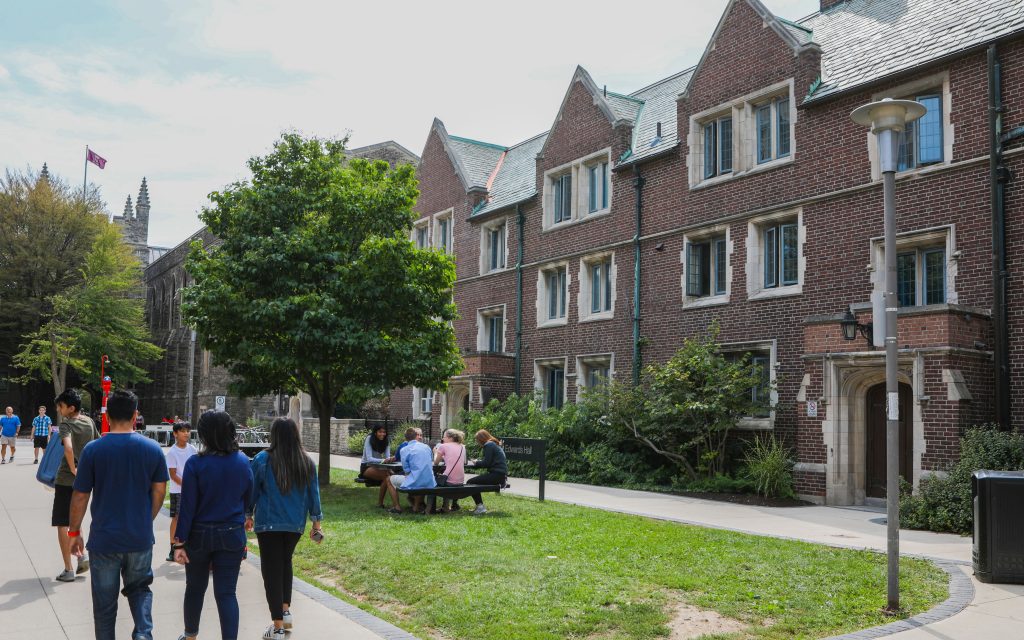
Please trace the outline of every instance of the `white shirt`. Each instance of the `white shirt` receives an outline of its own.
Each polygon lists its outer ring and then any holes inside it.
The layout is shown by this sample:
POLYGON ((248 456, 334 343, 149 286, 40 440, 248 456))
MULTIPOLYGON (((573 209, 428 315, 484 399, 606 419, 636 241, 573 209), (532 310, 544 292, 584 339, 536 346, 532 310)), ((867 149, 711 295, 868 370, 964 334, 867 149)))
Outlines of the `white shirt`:
MULTIPOLYGON (((197 450, 192 444, 188 444, 183 448, 179 447, 175 444, 167 448, 166 457, 168 471, 173 468, 180 479, 183 475, 183 471, 186 461, 191 457, 197 454, 197 450)), ((179 494, 181 491, 181 485, 173 480, 172 478, 169 483, 169 492, 173 494, 179 494)))

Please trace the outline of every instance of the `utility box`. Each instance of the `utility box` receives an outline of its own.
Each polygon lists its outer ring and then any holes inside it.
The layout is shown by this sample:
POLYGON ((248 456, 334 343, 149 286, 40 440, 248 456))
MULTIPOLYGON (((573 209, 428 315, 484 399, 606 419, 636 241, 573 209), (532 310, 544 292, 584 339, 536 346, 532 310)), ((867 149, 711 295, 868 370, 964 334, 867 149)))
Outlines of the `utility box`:
POLYGON ((1014 471, 993 471, 979 470, 972 475, 972 490, 974 521, 973 544, 973 569, 978 580, 988 583, 1011 583, 1024 584, 1024 472, 1014 471))

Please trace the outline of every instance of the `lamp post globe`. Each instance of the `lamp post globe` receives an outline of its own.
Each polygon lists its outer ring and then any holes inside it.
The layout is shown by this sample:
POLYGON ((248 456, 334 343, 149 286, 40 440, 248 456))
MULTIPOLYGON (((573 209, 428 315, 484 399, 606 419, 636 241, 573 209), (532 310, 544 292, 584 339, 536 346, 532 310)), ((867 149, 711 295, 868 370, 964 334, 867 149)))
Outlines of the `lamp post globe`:
POLYGON ((851 114, 852 121, 860 125, 869 127, 877 140, 879 164, 882 174, 884 199, 885 335, 886 421, 886 491, 887 513, 887 582, 888 610, 895 613, 899 608, 899 396, 897 335, 895 174, 897 170, 899 133, 903 132, 908 124, 922 117, 928 110, 917 101, 886 99, 858 107, 851 114))

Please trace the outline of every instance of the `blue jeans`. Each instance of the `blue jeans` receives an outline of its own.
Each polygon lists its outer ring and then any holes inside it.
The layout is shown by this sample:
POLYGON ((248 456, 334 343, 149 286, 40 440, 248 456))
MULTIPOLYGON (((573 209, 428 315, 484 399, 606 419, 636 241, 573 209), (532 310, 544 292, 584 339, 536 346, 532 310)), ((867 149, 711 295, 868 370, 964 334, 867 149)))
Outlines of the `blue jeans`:
POLYGON ((246 541, 245 531, 242 524, 200 524, 196 523, 188 535, 186 549, 189 561, 186 567, 186 586, 184 600, 184 616, 185 636, 198 636, 201 613, 212 567, 214 589, 223 640, 236 640, 239 626, 239 609, 236 594, 236 586, 246 541))
POLYGON ((127 599, 135 625, 131 636, 133 640, 152 640, 152 594, 150 587, 153 580, 152 563, 152 548, 144 551, 115 553, 90 553, 91 585, 95 633, 96 640, 114 640, 118 602, 119 588, 123 578, 124 588, 120 591, 127 599))

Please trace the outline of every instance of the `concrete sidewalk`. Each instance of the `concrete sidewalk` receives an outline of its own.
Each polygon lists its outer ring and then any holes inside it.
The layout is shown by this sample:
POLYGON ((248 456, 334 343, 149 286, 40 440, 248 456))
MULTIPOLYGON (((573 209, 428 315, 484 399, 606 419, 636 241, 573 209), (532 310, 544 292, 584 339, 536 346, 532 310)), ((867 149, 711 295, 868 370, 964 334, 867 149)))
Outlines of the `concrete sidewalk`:
MULTIPOLYGON (((781 508, 747 506, 678 496, 559 482, 546 482, 545 491, 547 500, 689 524, 767 536, 792 539, 843 547, 886 551, 885 510, 865 507, 842 508, 821 506, 781 508)), ((1024 640, 1024 585, 988 585, 974 580, 971 567, 972 539, 960 536, 919 531, 901 530, 901 554, 922 556, 954 564, 967 580, 957 580, 956 593, 952 598, 954 610, 970 600, 964 609, 951 617, 897 633, 883 633, 881 628, 843 636, 850 638, 888 637, 901 640, 997 639, 1002 640, 1024 640), (968 579, 973 585, 973 594, 957 585, 968 586, 968 579)), ((504 493, 537 498, 539 485, 536 480, 509 478, 511 488, 504 493)), ((346 456, 332 456, 332 467, 358 471, 360 459, 346 456)))
MULTIPOLYGON (((74 583, 60 583, 53 580, 62 568, 55 531, 50 525, 53 492, 36 481, 30 440, 19 440, 17 460, 0 466, 0 625, 2 637, 11 640, 86 640, 94 637, 88 572, 74 583)), ((292 607, 295 617, 294 639, 340 637, 350 640, 379 640, 386 637, 411 637, 390 625, 314 589, 303 586, 294 593, 292 607), (371 632, 364 624, 377 628, 380 633, 371 632), (331 608, 347 612, 351 618, 331 608)), ((183 629, 182 608, 185 579, 183 566, 166 562, 169 518, 161 514, 155 521, 156 546, 154 550, 154 637, 158 640, 176 640, 183 629)), ((257 639, 270 622, 259 569, 255 563, 243 562, 237 590, 241 614, 240 638, 257 639)), ((220 638, 220 632, 211 583, 203 613, 200 638, 220 638)), ((129 638, 132 624, 126 600, 122 597, 119 602, 117 637, 129 638)), ((88 533, 88 516, 82 530, 88 533)))

